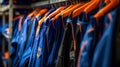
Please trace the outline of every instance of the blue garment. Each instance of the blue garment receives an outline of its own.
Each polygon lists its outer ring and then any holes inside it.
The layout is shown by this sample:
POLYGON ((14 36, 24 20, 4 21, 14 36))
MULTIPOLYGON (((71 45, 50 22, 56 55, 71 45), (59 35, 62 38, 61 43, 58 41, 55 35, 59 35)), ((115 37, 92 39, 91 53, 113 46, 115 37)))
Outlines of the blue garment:
POLYGON ((115 23, 117 19, 116 15, 117 17, 117 11, 120 10, 120 8, 117 8, 113 10, 109 13, 105 15, 105 22, 104 20, 105 25, 103 26, 105 26, 103 35, 102 36, 96 47, 95 52, 93 58, 93 62, 92 60, 93 64, 92 62, 92 67, 111 67, 112 65, 111 66, 112 62, 112 44, 113 46, 112 42, 113 38, 112 40, 113 36, 113 33, 115 28, 115 24, 117 23, 115 23), (108 23, 108 26, 106 26, 106 23, 108 23), (110 17, 108 17, 109 14, 110 17))
MULTIPOLYGON (((73 66, 75 63, 75 66, 76 66, 78 59, 78 55, 80 48, 80 44, 82 40, 87 27, 88 23, 87 24, 84 20, 84 22, 80 21, 82 16, 80 16, 82 15, 78 16, 74 18, 73 17, 72 23, 75 23, 73 24, 74 28, 74 33, 75 31, 74 36, 74 41, 77 43, 72 46, 76 46, 76 51, 74 51, 75 53, 75 62, 74 61, 73 66)), ((83 16, 84 16, 84 15, 83 14, 83 16)), ((71 50, 71 52, 72 52, 72 51, 71 50)))
MULTIPOLYGON (((40 67, 44 67, 44 65, 45 63, 44 62, 46 58, 45 58, 45 55, 44 56, 45 52, 48 52, 43 50, 47 50, 47 48, 45 48, 46 47, 46 44, 45 43, 46 43, 46 40, 45 40, 46 34, 45 33, 46 33, 47 26, 43 24, 42 29, 41 28, 40 41, 39 41, 38 49, 36 49, 37 50, 37 54, 34 55, 37 55, 37 57, 33 58, 35 60, 35 67, 41 66, 40 67), (36 59, 36 60, 35 60, 36 59)), ((34 63, 34 62, 33 63, 34 63)))
POLYGON ((17 34, 19 30, 20 27, 19 26, 21 22, 21 28, 22 26, 22 21, 24 17, 25 16, 20 16, 19 20, 17 20, 13 22, 13 27, 12 38, 12 42, 11 41, 12 45, 10 46, 12 46, 11 49, 11 53, 10 54, 13 59, 13 56, 16 51, 15 52, 17 44, 16 45, 12 43, 14 43, 16 42, 14 41, 18 39, 15 38, 18 37, 17 34))
MULTIPOLYGON (((34 46, 33 46, 30 58, 29 65, 30 67, 34 67, 35 65, 38 66, 42 66, 46 64, 43 64, 43 61, 45 60, 42 60, 44 56, 44 53, 47 53, 43 50, 47 48, 45 48, 46 46, 46 33, 45 35, 47 28, 48 28, 46 23, 48 21, 43 22, 45 23, 42 23, 39 36, 40 36, 39 42, 35 43, 37 41, 34 41, 34 46), (39 55, 39 57, 38 57, 35 55, 39 55), (41 64, 36 64, 39 63, 40 63, 41 61, 41 64), (40 48, 41 51, 39 51, 40 48), (43 53, 41 53, 41 52, 42 52, 43 53), (42 57, 41 55, 42 54, 42 57)), ((47 16, 52 12, 56 9, 52 9, 50 10, 49 11, 47 16)), ((37 40, 38 40, 38 39, 37 38, 37 40)))
POLYGON ((80 67, 87 67, 91 66, 91 61, 92 63, 91 58, 92 60, 93 49, 96 43, 96 29, 97 31, 96 24, 96 20, 93 18, 92 18, 87 28, 87 30, 82 41, 80 46, 81 50, 80 51, 81 53, 79 55, 80 58, 78 58, 79 62, 78 67, 79 67, 80 64, 80 67), (93 31, 90 31, 91 30, 93 31))
POLYGON ((29 17, 27 17, 27 21, 25 20, 22 31, 21 32, 20 36, 19 45, 18 50, 19 48, 18 55, 20 56, 20 58, 23 53, 24 46, 23 48, 24 45, 25 47, 25 43, 27 36, 29 27, 31 26, 29 25, 33 23, 33 20, 29 17))
POLYGON ((83 37, 85 33, 89 22, 91 20, 90 17, 96 13, 98 12, 96 11, 100 10, 98 8, 94 10, 89 13, 83 12, 80 14, 81 15, 77 17, 81 17, 83 18, 79 18, 78 23, 79 24, 81 25, 82 29, 82 35, 83 37))
MULTIPOLYGON (((44 35, 43 42, 41 38, 40 36, 40 40, 39 44, 38 48, 39 50, 39 47, 43 46, 42 49, 41 55, 39 52, 39 51, 38 49, 37 55, 40 55, 41 56, 40 60, 39 58, 37 58, 35 64, 36 62, 35 66, 38 67, 38 66, 45 67, 46 65, 47 60, 48 56, 49 48, 49 44, 47 44, 47 31, 49 27, 51 24, 50 22, 49 24, 49 19, 46 19, 44 23, 46 26, 43 25, 44 28, 47 28, 44 30, 45 29, 41 30, 43 29, 40 30, 45 31, 44 34, 44 35), (40 63, 41 64, 38 63, 39 61, 40 63), (41 43, 44 42, 43 43, 43 44, 41 43), (40 44, 41 44, 42 44, 41 46, 40 44)), ((50 10, 48 15, 47 16, 55 10, 55 9, 51 10, 50 10)), ((41 32, 41 34, 42 34, 42 33, 41 32)))
POLYGON ((35 18, 31 25, 32 25, 32 27, 30 31, 29 29, 29 34, 31 34, 27 37, 29 37, 27 43, 25 44, 24 45, 23 49, 24 47, 23 52, 24 51, 23 56, 21 60, 21 62, 19 66, 20 66, 20 67, 25 65, 25 63, 30 55, 31 47, 32 49, 34 39, 35 37, 35 33, 37 26, 38 23, 37 18, 35 18), (25 46, 26 45, 26 48, 25 46), (25 49, 25 52, 24 50, 25 49), (23 63, 23 64, 22 65, 22 63, 23 63))
POLYGON ((38 21, 43 17, 41 16, 37 18, 34 18, 34 21, 32 22, 33 24, 32 25, 32 29, 30 31, 30 36, 28 36, 29 38, 26 46, 25 49, 26 51, 29 47, 33 47, 34 45, 33 46, 33 41, 35 37, 36 27, 37 29, 38 21))
POLYGON ((77 62, 76 60, 77 66, 78 67, 79 67, 79 63, 77 63, 81 60, 79 58, 80 56, 79 55, 81 50, 80 51, 81 47, 81 41, 82 43, 84 36, 85 38, 86 33, 85 35, 88 25, 89 25, 90 17, 90 16, 96 12, 95 10, 94 12, 87 14, 84 12, 83 11, 79 17, 78 15, 77 25, 80 26, 81 30, 80 28, 81 32, 80 30, 80 40, 81 40, 79 45, 77 45, 77 46, 76 50, 77 48, 76 52, 79 52, 75 54, 78 55, 77 58, 77 62), (83 18, 80 18, 81 17, 83 18))
MULTIPOLYGON (((96 21, 96 19, 92 17, 91 16, 98 12, 104 5, 102 1, 100 7, 92 11, 86 15, 86 14, 84 11, 83 14, 84 16, 83 17, 83 21, 86 21, 84 18, 86 18, 86 16, 88 16, 87 21, 88 21, 90 21, 86 23, 88 23, 87 27, 84 27, 88 29, 86 30, 82 30, 83 38, 83 39, 80 45, 79 56, 78 55, 79 59, 78 57, 77 67, 80 67, 78 66, 83 67, 87 67, 91 66, 93 56, 94 50, 96 46, 96 44, 98 41, 100 37, 99 35, 101 35, 103 30, 103 23, 97 23, 99 22, 103 22, 100 20, 101 21, 96 21)), ((84 23, 79 23, 81 24, 85 23, 83 22, 84 23)), ((102 20, 104 19, 102 18, 101 18, 102 20)), ((82 27, 83 29, 83 26, 82 27)))
POLYGON ((31 50, 31 53, 29 54, 30 56, 28 57, 28 60, 29 60, 29 66, 31 66, 31 67, 35 65, 33 63, 36 63, 32 61, 35 61, 35 59, 33 59, 33 54, 35 58, 35 56, 37 56, 35 52, 37 52, 37 48, 39 44, 39 41, 40 41, 40 33, 41 33, 41 30, 39 30, 37 35, 35 35, 35 39, 34 39, 34 42, 33 45, 35 45, 29 48, 31 50), (33 59, 33 60, 32 60, 33 59))
POLYGON ((36 46, 33 44, 33 42, 37 43, 38 41, 36 39, 40 39, 36 37, 35 39, 35 32, 36 32, 36 28, 37 28, 37 26, 39 19, 41 19, 42 18, 42 15, 39 17, 38 18, 34 18, 34 21, 32 22, 32 24, 31 24, 31 29, 29 29, 29 31, 28 31, 30 35, 28 35, 28 40, 26 41, 26 44, 25 44, 26 46, 24 47, 24 52, 22 56, 22 58, 19 66, 21 67, 21 66, 25 66, 29 61, 28 61, 30 57, 30 55, 32 51, 31 51, 33 46, 36 46), (35 40, 35 41, 34 41, 35 40))
POLYGON ((20 16, 19 20, 13 21, 13 30, 12 35, 12 39, 16 36, 17 32, 18 32, 20 23, 21 23, 21 28, 22 26, 22 24, 25 16, 20 16))
MULTIPOLYGON (((92 17, 90 18, 89 19, 90 22, 87 28, 87 30, 82 41, 80 45, 80 49, 78 61, 77 66, 77 67, 81 66, 79 67, 87 67, 91 66, 93 56, 94 50, 98 41, 100 37, 99 35, 102 35, 103 28, 103 24, 101 20, 100 21, 96 21, 96 19, 92 17), (102 23, 99 23, 100 22, 102 23), (90 31, 92 32, 89 32, 90 31)), ((100 5, 102 6, 98 9, 100 10, 101 7, 102 9, 103 4, 100 5)), ((102 19, 103 21, 103 18, 99 18, 102 19)))
POLYGON ((22 27, 24 22, 26 18, 26 16, 21 16, 19 21, 17 23, 19 24, 15 25, 16 24, 12 25, 15 26, 14 31, 13 29, 12 39, 11 43, 13 44, 14 43, 18 43, 20 35, 21 30, 22 32, 22 27), (21 20, 21 21, 20 22, 20 20, 21 20))
MULTIPOLYGON (((51 19, 47 19, 48 21, 47 25, 48 23, 48 28, 46 34, 46 39, 47 41, 46 40, 48 47, 48 56, 49 56, 52 49, 55 38, 55 25, 54 27, 53 23, 51 19)), ((48 59, 48 58, 47 57, 47 59, 48 59)))
POLYGON ((13 29, 13 31, 11 43, 12 48, 13 46, 13 50, 11 47, 11 59, 12 57, 11 61, 12 60, 16 57, 18 51, 17 50, 19 40, 20 36, 20 32, 22 31, 23 21, 25 20, 26 16, 23 16, 19 18, 21 19, 17 22, 15 22, 19 24, 16 24, 12 25, 16 27, 13 29), (15 50, 14 52, 12 51, 15 50))
POLYGON ((27 34, 29 28, 29 24, 30 25, 32 21, 30 17, 28 16, 24 22, 22 28, 22 29, 19 36, 20 37, 18 43, 17 49, 16 52, 17 50, 17 55, 14 60, 13 65, 17 65, 16 66, 19 64, 20 60, 22 57, 24 46, 24 44, 26 40, 27 34))
POLYGON ((52 48, 50 52, 50 54, 48 58, 47 65, 46 63, 47 66, 45 67, 54 67, 55 66, 58 55, 58 53, 60 46, 63 36, 64 30, 64 24, 66 24, 67 19, 66 18, 62 19, 62 16, 58 16, 60 17, 55 21, 53 25, 55 26, 55 30, 53 31, 55 31, 53 35, 54 35, 54 42, 52 48), (62 22, 62 20, 63 20, 63 21, 62 22))

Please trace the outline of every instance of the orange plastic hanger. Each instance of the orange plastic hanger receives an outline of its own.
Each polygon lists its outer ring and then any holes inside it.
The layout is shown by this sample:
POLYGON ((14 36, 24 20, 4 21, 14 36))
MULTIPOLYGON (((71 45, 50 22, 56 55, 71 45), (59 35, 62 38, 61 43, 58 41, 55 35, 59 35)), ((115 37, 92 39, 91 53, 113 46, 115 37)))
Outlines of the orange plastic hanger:
POLYGON ((52 18, 53 23, 54 21, 55 20, 60 16, 58 15, 62 15, 60 14, 68 10, 74 6, 75 5, 71 5, 65 9, 61 12, 56 15, 56 16, 52 18))
POLYGON ((93 0, 95 1, 91 1, 93 2, 83 10, 85 13, 88 13, 95 9, 99 7, 102 0, 93 0))
POLYGON ((73 7, 74 7, 74 5, 70 5, 70 6, 58 14, 54 17, 52 19, 53 23, 60 15, 69 10, 73 7))
POLYGON ((53 22, 60 16, 58 15, 62 15, 63 18, 69 15, 72 11, 81 6, 85 4, 83 3, 79 3, 81 4, 77 4, 72 7, 71 8, 67 10, 62 12, 54 17, 52 20, 53 22))
POLYGON ((76 17, 76 16, 80 15, 83 10, 92 3, 95 1, 93 0, 89 2, 75 10, 74 10, 72 14, 72 18, 76 17))
POLYGON ((71 5, 69 6, 58 14, 55 16, 58 16, 62 13, 72 8, 74 5, 71 5))
POLYGON ((62 13, 62 16, 63 18, 68 16, 68 14, 69 16, 71 12, 77 8, 82 6, 86 3, 79 3, 81 4, 77 4, 77 5, 72 7, 72 8, 67 11, 62 13))
POLYGON ((62 6, 60 7, 49 15, 47 18, 51 18, 55 16, 57 14, 61 12, 65 7, 66 6, 62 6))
POLYGON ((34 16, 35 13, 39 13, 37 12, 41 9, 39 8, 36 9, 31 13, 27 16, 31 17, 34 16))
POLYGON ((37 35, 40 29, 41 25, 44 21, 48 14, 48 12, 42 17, 43 18, 39 20, 36 32, 36 36, 37 35))
POLYGON ((41 15, 47 12, 49 10, 45 8, 45 9, 40 10, 38 14, 36 15, 36 19, 37 18, 41 15))
POLYGON ((19 18, 25 16, 23 15, 19 15, 15 17, 14 16, 13 21, 19 19, 19 18))
MULTIPOLYGON (((97 8, 100 6, 100 2, 103 0, 93 0, 95 1, 91 4, 89 5, 91 6, 86 7, 84 10, 84 12, 88 13, 97 8)), ((110 1, 111 0, 105 0, 105 2, 107 5, 110 1)))
POLYGON ((110 3, 107 5, 96 14, 93 16, 97 19, 98 19, 102 16, 106 14, 108 12, 116 7, 120 4, 120 0, 110 0, 110 3))

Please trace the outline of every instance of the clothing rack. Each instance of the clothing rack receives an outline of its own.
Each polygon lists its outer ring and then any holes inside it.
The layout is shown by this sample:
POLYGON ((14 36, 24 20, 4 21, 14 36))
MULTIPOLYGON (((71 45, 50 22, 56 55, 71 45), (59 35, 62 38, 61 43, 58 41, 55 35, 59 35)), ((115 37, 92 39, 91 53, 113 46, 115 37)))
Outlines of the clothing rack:
MULTIPOLYGON (((5 17, 7 15, 8 15, 9 21, 9 27, 10 31, 9 36, 13 37, 12 36, 12 24, 13 20, 11 19, 13 19, 13 15, 14 9, 28 9, 37 8, 37 7, 49 5, 57 3, 67 2, 67 0, 47 0, 39 2, 34 3, 30 5, 15 5, 13 4, 13 0, 9 0, 9 4, 5 6, 2 6, 0 9, 0 15, 2 15, 2 23, 3 27, 6 21, 4 20, 6 20, 5 17), (6 13, 7 12, 9 13, 6 13)), ((8 67, 11 67, 10 52, 11 44, 11 38, 7 38, 8 42, 8 52, 9 56, 8 63, 8 67)), ((5 48, 5 44, 4 39, 3 37, 2 46, 2 50, 4 54, 5 48)), ((5 36, 5 38, 6 38, 6 37, 5 36)))
MULTIPOLYGON (((66 4, 68 0, 46 0, 34 3, 33 3, 30 5, 15 5, 13 4, 13 0, 9 0, 9 4, 5 6, 2 6, 0 9, 0 14, 2 17, 2 23, 3 27, 6 21, 6 17, 4 16, 8 15, 9 20, 9 24, 10 32, 9 36, 12 37, 12 29, 13 15, 14 17, 13 13, 15 12, 14 9, 32 9, 37 8, 42 6, 46 6, 51 7, 52 4, 62 3, 66 2, 66 4), (51 6, 48 6, 49 5, 51 6)), ((117 29, 114 31, 118 31, 115 33, 115 39, 114 37, 115 41, 114 44, 118 44, 113 47, 117 49, 113 49, 116 50, 114 52, 116 53, 113 53, 117 56, 115 56, 115 60, 113 60, 118 62, 114 62, 115 66, 116 64, 119 65, 119 61, 120 61, 119 55, 120 53, 118 52, 119 50, 119 44, 120 38, 118 33, 120 33, 119 31, 120 31, 119 27, 120 23, 118 26, 117 24, 117 29)), ((11 62, 10 58, 11 60, 10 56, 11 42, 11 38, 7 38, 8 42, 8 52, 9 50, 8 54, 9 52, 8 66, 9 67, 11 67, 11 62)), ((3 38, 2 45, 2 50, 4 54, 5 48, 5 44, 4 39, 7 37, 3 38)))

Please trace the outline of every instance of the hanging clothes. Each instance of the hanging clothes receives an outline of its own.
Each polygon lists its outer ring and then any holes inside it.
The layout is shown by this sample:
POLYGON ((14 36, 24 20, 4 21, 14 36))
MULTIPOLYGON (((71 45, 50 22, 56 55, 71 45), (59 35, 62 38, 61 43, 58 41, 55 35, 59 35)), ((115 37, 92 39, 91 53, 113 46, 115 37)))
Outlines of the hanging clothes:
MULTIPOLYGON (((45 8, 48 10, 44 12, 43 8, 39 9, 39 8, 35 10, 31 13, 27 15, 26 14, 21 16, 17 19, 13 21, 13 28, 12 37, 8 36, 8 31, 6 31, 8 27, 8 23, 3 27, 2 32, 7 36, 13 39, 11 39, 12 46, 10 55, 11 57, 12 63, 12 67, 22 67, 26 66, 31 67, 111 67, 112 61, 112 40, 118 13, 117 13, 119 10, 119 6, 116 7, 99 18, 96 18, 94 15, 100 11, 106 6, 109 4, 104 2, 106 1, 98 1, 100 4, 98 7, 96 4, 96 8, 87 12, 86 13, 85 9, 87 5, 96 3, 97 1, 90 1, 90 2, 84 5, 78 4, 76 4, 83 8, 80 12, 81 13, 73 17, 74 11, 75 10, 71 10, 77 6, 75 5, 66 6, 62 6, 62 11, 56 10, 61 8, 57 7, 59 8, 45 8), (56 15, 52 14, 53 12, 60 13, 56 15), (68 12, 72 12, 68 14, 70 15, 65 14, 68 12), (48 19, 49 15, 53 16, 49 18, 48 19)), ((78 9, 77 7, 76 10, 78 9)))
POLYGON ((113 55, 112 54, 112 50, 113 52, 112 47, 113 43, 112 45, 113 41, 112 43, 113 38, 112 40, 113 36, 113 32, 115 28, 115 24, 117 23, 115 23, 117 19, 117 13, 120 9, 119 7, 111 11, 107 14, 105 15, 104 26, 105 27, 104 30, 103 34, 101 38, 96 47, 95 52, 93 58, 93 60, 92 67, 97 67, 95 66, 100 67, 108 67, 112 66, 112 59, 111 59, 113 55))

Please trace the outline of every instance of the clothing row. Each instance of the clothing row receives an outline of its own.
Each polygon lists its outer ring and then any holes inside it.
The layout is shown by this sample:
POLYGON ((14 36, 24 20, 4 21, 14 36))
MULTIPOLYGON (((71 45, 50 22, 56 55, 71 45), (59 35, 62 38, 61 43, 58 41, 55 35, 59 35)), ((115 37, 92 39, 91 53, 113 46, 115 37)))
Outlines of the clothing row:
MULTIPOLYGON (((120 6, 117 6, 113 9, 106 13, 102 16, 99 18, 95 18, 94 15, 105 7, 108 3, 101 1, 98 0, 100 3, 99 7, 94 9, 91 11, 87 13, 84 10, 87 6, 80 12, 74 14, 74 11, 76 11, 87 4, 88 4, 89 6, 90 2, 86 3, 81 3, 73 5, 67 6, 63 6, 56 8, 46 8, 42 9, 38 8, 28 15, 22 15, 13 21, 13 30, 11 40, 11 51, 10 55, 12 63, 12 67, 22 67, 26 66, 31 67, 111 67, 112 61, 112 45, 113 47, 112 40, 117 19, 118 20, 117 16, 120 14, 117 14, 120 9, 120 6)), ((7 24, 2 28, 2 33, 7 36, 9 32, 8 24, 7 24)))

